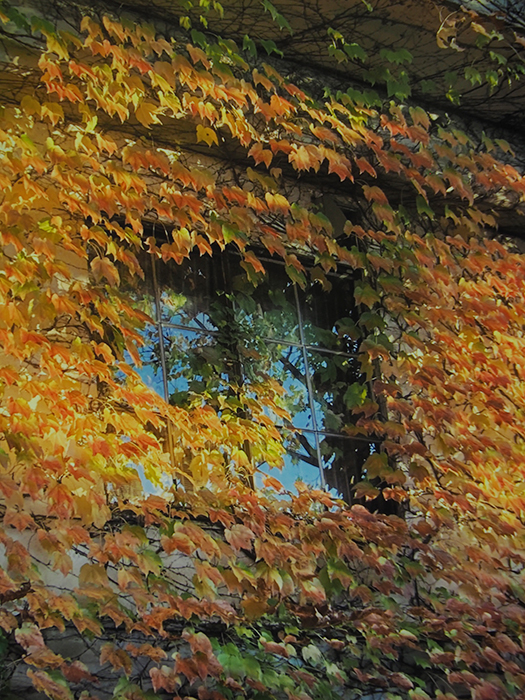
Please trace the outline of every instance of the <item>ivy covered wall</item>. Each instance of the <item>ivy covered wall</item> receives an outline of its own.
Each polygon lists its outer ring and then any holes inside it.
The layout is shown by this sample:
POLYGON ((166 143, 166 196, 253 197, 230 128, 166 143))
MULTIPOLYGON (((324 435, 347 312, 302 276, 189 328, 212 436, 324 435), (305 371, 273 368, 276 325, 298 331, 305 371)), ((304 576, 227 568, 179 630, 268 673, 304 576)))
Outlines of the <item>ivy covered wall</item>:
POLYGON ((282 6, 264 1, 222 7, 214 2, 105 6, 2 4, 2 110, 0 116, 0 341, 0 481, 2 565, 0 579, 2 679, 5 696, 69 698, 282 698, 497 699, 523 696, 523 374, 524 260, 509 236, 519 235, 525 188, 519 126, 524 41, 513 21, 431 2, 282 6), (289 464, 325 459, 323 444, 336 448, 317 487, 283 480, 289 464))

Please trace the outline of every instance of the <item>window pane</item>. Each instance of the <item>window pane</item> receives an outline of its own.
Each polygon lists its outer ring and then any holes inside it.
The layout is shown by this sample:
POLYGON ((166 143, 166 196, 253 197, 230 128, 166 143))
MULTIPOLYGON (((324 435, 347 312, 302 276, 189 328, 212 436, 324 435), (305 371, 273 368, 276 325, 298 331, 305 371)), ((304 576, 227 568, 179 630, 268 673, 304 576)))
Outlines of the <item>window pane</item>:
POLYGON ((226 397, 231 390, 230 384, 239 385, 241 381, 238 358, 230 350, 217 342, 217 336, 195 331, 163 327, 164 350, 170 403, 177 405, 186 405, 197 395, 204 395, 211 405, 219 409, 218 395, 226 397))
POLYGON ((243 373, 247 383, 258 383, 273 382, 284 390, 278 401, 279 407, 285 409, 290 415, 290 421, 284 420, 282 416, 269 411, 268 415, 279 425, 290 424, 297 428, 313 428, 312 414, 306 381, 304 357, 302 349, 298 347, 254 338, 246 341, 241 350, 243 357, 243 373))
POLYGON ((148 324, 142 332, 142 336, 144 340, 144 345, 139 348, 139 354, 143 363, 142 367, 134 367, 146 385, 164 398, 164 391, 163 372, 160 359, 160 348, 158 330, 156 325, 148 324))
POLYGON ((362 466, 375 448, 373 444, 367 441, 350 438, 327 436, 321 436, 320 448, 323 464, 325 480, 328 487, 333 489, 348 502, 353 502, 353 493, 352 488, 362 479, 362 466))
POLYGON ((227 290, 227 281, 229 277, 227 268, 228 256, 217 256, 213 258, 203 257, 187 259, 178 264, 171 260, 166 263, 159 259, 156 264, 156 273, 159 290, 161 321, 206 330, 217 329, 217 316, 220 316, 221 298, 227 290))
MULTIPOLYGON (((282 470, 274 468, 270 469, 266 464, 260 467, 259 471, 275 478, 283 485, 286 490, 295 491, 295 481, 301 481, 314 488, 321 488, 321 474, 318 466, 314 438, 313 434, 307 435, 300 435, 294 434, 285 438, 285 445, 287 449, 282 470)), ((258 485, 262 485, 261 479, 258 485)))
POLYGON ((356 418, 352 413, 352 407, 364 401, 367 396, 367 389, 363 382, 357 358, 350 356, 324 352, 308 350, 307 354, 309 367, 314 393, 314 399, 316 423, 318 429, 330 432, 339 432, 347 423, 354 423, 356 418), (347 393, 352 385, 354 389, 350 398, 347 393))
POLYGON ((322 290, 319 284, 311 284, 305 291, 298 289, 303 325, 304 338, 307 345, 314 345, 335 350, 340 350, 351 353, 356 351, 356 343, 347 335, 338 332, 339 327, 348 325, 347 323, 339 324, 341 320, 351 319, 355 305, 353 293, 354 287, 353 279, 349 277, 330 275, 329 277, 332 287, 330 291, 322 290))
MULTIPOLYGON (((146 346, 140 351, 145 363, 141 373, 148 385, 164 395, 162 377, 166 377, 169 401, 178 406, 204 400, 220 414, 232 402, 232 410, 255 411, 253 402, 283 430, 286 453, 284 471, 265 468, 289 490, 297 479, 318 488, 323 482, 319 462, 321 458, 324 481, 329 489, 351 502, 354 485, 362 478, 361 469, 375 445, 343 435, 343 428, 357 419, 351 410, 368 401, 368 389, 363 380, 355 353, 357 349, 352 327, 356 319, 352 278, 330 275, 332 290, 326 293, 317 283, 296 291, 282 264, 264 260, 267 274, 256 287, 248 279, 239 254, 223 252, 212 257, 194 255, 180 264, 156 260, 154 280, 151 273, 141 289, 141 306, 153 317, 156 297, 160 299, 160 315, 162 326, 163 354, 157 326, 149 326, 144 332, 146 346)), ((151 258, 145 255, 144 267, 152 272, 151 258)))
POLYGON ((300 338, 296 301, 293 285, 285 270, 283 265, 264 261, 266 275, 259 285, 255 286, 248 280, 245 272, 241 267, 237 258, 238 272, 232 281, 234 304, 237 322, 250 337, 271 338, 299 344, 300 338))

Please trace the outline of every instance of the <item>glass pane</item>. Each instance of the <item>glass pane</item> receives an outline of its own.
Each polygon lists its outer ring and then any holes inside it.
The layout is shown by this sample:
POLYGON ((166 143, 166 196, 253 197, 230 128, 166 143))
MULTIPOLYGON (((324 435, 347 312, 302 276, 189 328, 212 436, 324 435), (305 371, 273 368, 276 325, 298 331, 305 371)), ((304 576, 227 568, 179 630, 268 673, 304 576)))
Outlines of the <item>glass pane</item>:
POLYGON ((167 262, 160 260, 156 261, 156 273, 159 292, 161 321, 191 327, 203 330, 216 330, 221 319, 221 312, 224 305, 229 275, 227 267, 228 257, 219 255, 212 258, 206 256, 188 259, 179 264, 171 260, 167 262))
POLYGON ((243 359, 243 372, 246 383, 255 384, 262 384, 262 392, 266 383, 281 389, 281 394, 276 400, 277 406, 288 412, 289 419, 284 418, 281 413, 268 411, 268 415, 279 425, 292 425, 297 428, 313 428, 313 424, 310 404, 306 381, 304 357, 302 349, 295 346, 255 338, 247 340, 241 348, 241 352, 243 359))
POLYGON ((259 285, 253 286, 240 266, 241 261, 237 260, 238 270, 236 275, 232 280, 233 297, 236 320, 245 333, 251 337, 278 339, 289 342, 300 343, 300 337, 296 302, 293 285, 283 266, 275 263, 264 261, 266 275, 259 285))
POLYGON ((351 317, 355 314, 354 289, 354 283, 352 278, 348 277, 330 275, 329 280, 333 286, 330 291, 323 290, 319 284, 311 284, 305 291, 298 289, 302 315, 304 336, 306 344, 352 353, 357 351, 356 341, 343 331, 357 320, 351 317))
POLYGON ((226 324, 235 325, 238 337, 246 336, 282 339, 291 342, 299 342, 297 313, 293 286, 282 266, 266 262, 267 275, 257 287, 251 283, 241 265, 241 258, 234 253, 224 253, 211 258, 207 256, 192 257, 180 263, 157 261, 156 266, 162 321, 169 323, 207 330, 215 330, 226 324))
MULTIPOLYGON (((315 488, 321 488, 321 476, 318 464, 313 435, 301 435, 293 434, 285 438, 285 445, 288 453, 284 456, 284 465, 282 469, 270 468, 265 463, 258 470, 275 478, 289 491, 295 491, 295 482, 300 481, 315 488)), ((257 485, 262 487, 262 479, 259 477, 257 485)))
POLYGON ((352 408, 365 401, 367 397, 367 387, 363 383, 358 360, 352 356, 309 350, 307 352, 309 367, 314 394, 315 413, 317 429, 329 432, 339 432, 346 424, 355 422, 356 418, 352 413, 352 408))
POLYGON ((365 461, 375 449, 374 444, 367 441, 350 438, 327 436, 320 435, 320 448, 323 464, 325 480, 328 487, 334 490, 350 504, 354 498, 352 488, 362 479, 362 467, 365 461))
POLYGON ((164 347, 169 397, 170 403, 177 405, 187 405, 197 395, 204 398, 219 410, 221 403, 219 396, 226 398, 231 392, 230 384, 237 385, 241 384, 240 367, 237 357, 229 349, 217 343, 217 336, 194 331, 163 327, 164 347))
POLYGON ((148 326, 143 335, 145 339, 145 345, 139 349, 139 354, 142 360, 143 364, 140 368, 134 367, 146 385, 164 398, 164 390, 163 375, 159 353, 159 345, 157 328, 154 326, 148 326))

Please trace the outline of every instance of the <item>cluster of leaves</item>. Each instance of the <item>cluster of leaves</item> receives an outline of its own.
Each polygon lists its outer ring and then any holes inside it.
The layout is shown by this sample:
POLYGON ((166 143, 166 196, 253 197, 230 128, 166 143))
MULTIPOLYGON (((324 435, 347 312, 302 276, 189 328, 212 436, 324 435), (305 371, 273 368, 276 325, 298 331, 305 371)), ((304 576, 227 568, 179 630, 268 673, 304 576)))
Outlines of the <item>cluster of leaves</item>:
MULTIPOLYGON (((267 63, 249 66, 250 45, 243 54, 231 41, 181 43, 161 37, 149 27, 105 17, 101 25, 86 16, 77 35, 35 22, 47 45, 33 65, 11 66, 12 87, 0 114, 0 341, 0 484, 4 565, 0 572, 0 624, 18 657, 35 688, 56 700, 97 698, 98 673, 89 658, 110 672, 99 692, 128 700, 199 695, 200 700, 349 697, 378 692, 393 700, 522 698, 525 684, 522 640, 525 627, 523 572, 525 441, 523 416, 525 261, 486 233, 498 224, 486 207, 487 199, 523 200, 525 182, 519 171, 496 156, 507 144, 478 143, 456 128, 446 129, 421 108, 394 101, 374 106, 355 88, 320 102, 267 63), (255 283, 266 274, 256 248, 283 259, 291 280, 304 286, 307 274, 322 284, 337 264, 359 271, 354 300, 363 314, 355 329, 362 371, 373 387, 382 420, 352 397, 356 424, 346 428, 381 440, 381 450, 368 459, 357 496, 375 500, 378 480, 385 484, 381 496, 403 505, 405 517, 375 515, 306 487, 284 495, 277 481, 267 477, 264 489, 254 489, 249 478, 263 462, 279 466, 283 445, 267 411, 278 409, 279 385, 260 382, 256 399, 235 387, 219 407, 195 400, 190 407, 170 406, 144 385, 134 367, 147 318, 120 284, 121 276, 143 278, 137 254, 144 244, 152 256, 181 263, 196 248, 202 256, 235 245, 247 274, 255 283), (330 222, 310 202, 300 180, 312 175, 348 183, 363 215, 347 225, 346 238, 335 238, 330 222), (90 644, 87 657, 74 658, 52 632, 73 628, 90 644), (143 241, 144 221, 159 221, 169 233, 169 242, 143 241), (404 205, 390 203, 388 184, 393 178, 405 188, 404 205), (139 472, 162 490, 155 496, 143 492, 139 472), (224 169, 221 148, 236 154, 236 164, 224 169), (316 263, 306 271, 301 259, 307 252, 316 263)), ((0 17, 9 29, 13 16, 0 17)))

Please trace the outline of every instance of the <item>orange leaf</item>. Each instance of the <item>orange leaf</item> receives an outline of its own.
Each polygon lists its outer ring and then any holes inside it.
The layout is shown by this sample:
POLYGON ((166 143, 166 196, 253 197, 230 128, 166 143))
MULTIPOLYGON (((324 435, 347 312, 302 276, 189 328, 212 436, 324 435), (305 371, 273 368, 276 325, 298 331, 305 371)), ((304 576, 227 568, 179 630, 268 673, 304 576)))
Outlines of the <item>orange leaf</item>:
POLYGON ((225 529, 225 537, 234 549, 239 550, 242 548, 248 550, 252 550, 252 542, 255 537, 255 535, 252 530, 245 526, 240 524, 236 524, 229 529, 225 529))
POLYGON ((120 282, 120 277, 117 269, 113 263, 106 257, 102 258, 98 256, 91 261, 91 267, 96 280, 98 282, 104 277, 106 278, 111 286, 117 286, 120 282))
POLYGON ((100 657, 100 665, 102 665, 109 661, 114 671, 123 670, 127 676, 132 672, 132 661, 129 655, 124 650, 117 647, 112 643, 107 643, 102 646, 100 657))
POLYGON ((148 127, 152 124, 157 123, 161 123, 161 120, 157 116, 163 112, 162 108, 152 103, 145 101, 141 101, 135 112, 135 117, 143 126, 148 127))
POLYGON ((256 165, 262 162, 268 167, 270 166, 273 156, 272 151, 263 148, 263 145, 259 142, 252 146, 248 152, 248 156, 250 156, 254 158, 256 165))

